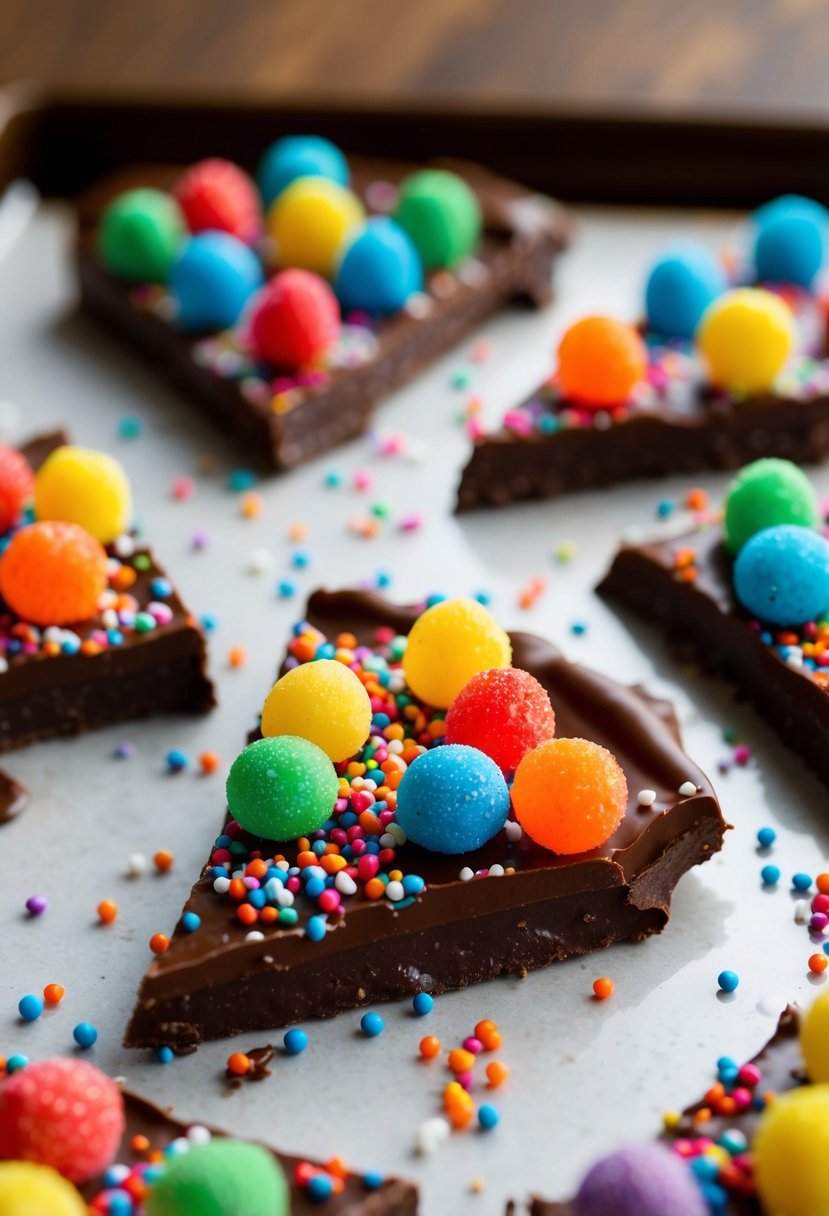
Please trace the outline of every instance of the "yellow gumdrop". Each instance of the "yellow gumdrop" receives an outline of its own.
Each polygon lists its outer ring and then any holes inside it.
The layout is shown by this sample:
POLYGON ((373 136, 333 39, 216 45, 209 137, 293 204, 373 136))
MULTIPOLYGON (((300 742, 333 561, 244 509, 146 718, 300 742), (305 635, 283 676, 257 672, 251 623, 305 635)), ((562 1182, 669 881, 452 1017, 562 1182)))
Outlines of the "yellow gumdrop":
POLYGON ((803 1086, 776 1097, 763 1114, 752 1145, 755 1173, 763 1211, 778 1216, 829 1216, 829 1084, 803 1086))
POLYGON ((351 757, 362 747, 369 735, 372 713, 370 698, 363 684, 350 668, 334 659, 322 659, 300 665, 284 674, 272 688, 263 706, 261 728, 265 737, 289 735, 305 739, 316 744, 334 763, 351 757))
POLYGON ((278 265, 283 268, 298 267, 330 278, 346 236, 364 217, 363 206, 352 192, 332 180, 320 177, 298 178, 280 194, 268 211, 267 224, 269 233, 276 243, 278 265))
POLYGON ((20 1162, 2 1162, 0 1166, 0 1213, 4 1216, 86 1216, 88 1209, 76 1188, 49 1166, 20 1162))
POLYGON ((69 445, 57 449, 47 457, 35 477, 35 513, 39 520, 72 522, 82 527, 104 545, 109 543, 128 529, 132 508, 130 485, 120 463, 105 453, 69 445))
POLYGON ((829 1083, 829 990, 818 996, 802 1020, 799 1039, 807 1074, 812 1083, 829 1083))
POLYGON ((510 667, 512 654, 509 638, 485 607, 471 599, 460 598, 441 602, 427 609, 416 621, 409 635, 403 662, 404 673, 409 686, 419 698, 436 708, 446 708, 473 676, 484 670, 510 667))
POLYGON ((712 384, 736 392, 755 393, 767 389, 779 374, 792 349, 794 341, 794 325, 791 310, 777 295, 759 288, 739 288, 726 293, 714 301, 703 314, 696 336, 698 347, 707 364, 712 384))

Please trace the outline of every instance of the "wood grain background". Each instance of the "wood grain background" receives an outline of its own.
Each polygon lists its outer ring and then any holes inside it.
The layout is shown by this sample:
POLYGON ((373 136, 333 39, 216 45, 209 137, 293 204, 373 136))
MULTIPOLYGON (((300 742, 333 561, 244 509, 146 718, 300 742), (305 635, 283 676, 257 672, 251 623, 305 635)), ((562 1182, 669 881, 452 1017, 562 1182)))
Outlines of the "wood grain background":
POLYGON ((569 104, 603 108, 619 103, 671 111, 829 115, 829 3, 825 0, 4 0, 0 5, 0 81, 31 77, 62 87, 237 93, 240 97, 393 98, 397 103, 438 98, 538 106, 569 104))

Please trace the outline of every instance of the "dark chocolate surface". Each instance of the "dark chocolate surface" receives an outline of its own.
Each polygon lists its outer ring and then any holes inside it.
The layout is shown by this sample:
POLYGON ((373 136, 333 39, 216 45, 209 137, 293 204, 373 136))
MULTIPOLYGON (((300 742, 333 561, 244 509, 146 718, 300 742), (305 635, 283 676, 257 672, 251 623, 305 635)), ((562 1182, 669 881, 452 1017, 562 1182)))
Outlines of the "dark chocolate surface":
POLYGON ((825 746, 829 728, 829 694, 807 672, 791 667, 748 626, 748 615, 738 606, 732 589, 730 562, 723 549, 719 526, 702 527, 674 539, 621 547, 597 591, 642 613, 681 647, 697 654, 705 667, 725 674, 743 695, 750 698, 765 721, 806 761, 825 782, 829 783, 829 749, 825 746), (674 553, 680 549, 694 550, 695 580, 687 582, 678 577, 674 567, 674 553))
POLYGON ((12 777, 4 770, 0 769, 0 826, 7 824, 19 816, 29 803, 29 794, 26 788, 12 777))
MULTIPOLYGON (((380 1187, 372 1191, 364 1187, 360 1175, 350 1173, 345 1180, 345 1186, 341 1194, 331 1196, 322 1204, 311 1199, 306 1191, 294 1183, 294 1169, 301 1159, 277 1151, 267 1146, 283 1168, 291 1187, 291 1216, 379 1216, 415 1216, 418 1200, 415 1184, 392 1177, 384 1180, 380 1187)), ((182 1123, 163 1110, 135 1094, 125 1092, 126 1129, 117 1159, 120 1163, 130 1165, 144 1158, 133 1153, 129 1143, 136 1134, 146 1136, 152 1148, 162 1149, 178 1138, 185 1135, 190 1125, 182 1123)), ((90 1199, 103 1188, 99 1178, 81 1189, 85 1197, 90 1199)), ((211 1129, 214 1136, 226 1136, 231 1133, 211 1129)))
MULTIPOLYGON (((197 339, 132 301, 133 286, 109 275, 96 254, 96 227, 104 203, 125 189, 139 184, 169 187, 179 174, 168 166, 140 166, 102 184, 81 202, 78 259, 83 307, 152 362, 205 413, 273 468, 291 468, 363 431, 381 399, 408 381, 440 354, 459 342, 486 318, 515 298, 542 307, 551 301, 553 260, 569 240, 569 222, 559 206, 479 167, 461 162, 440 162, 463 175, 478 195, 484 218, 484 235, 475 256, 476 274, 471 277, 442 271, 430 274, 425 287, 431 306, 423 317, 404 310, 379 322, 374 356, 360 366, 334 369, 327 383, 303 390, 295 405, 284 412, 276 412, 270 401, 250 400, 235 380, 218 377, 196 357, 197 339)), ((355 191, 363 196, 372 181, 397 182, 414 167, 393 162, 353 159, 350 163, 355 191)))
MULTIPOLYGON (((177 928, 170 949, 150 963, 126 1037, 127 1045, 185 1044, 339 1012, 369 1002, 403 997, 422 990, 438 993, 509 973, 516 974, 626 939, 638 939, 661 930, 668 919, 672 891, 682 874, 721 848, 725 825, 709 779, 683 753, 671 707, 566 660, 552 645, 530 634, 513 634, 513 664, 532 672, 551 694, 559 734, 586 737, 610 748, 624 769, 631 793, 628 811, 618 830, 603 847, 574 857, 557 856, 524 839, 509 845, 503 832, 475 853, 448 857, 404 845, 400 860, 425 879, 427 887, 411 906, 400 910, 356 896, 345 899, 346 915, 316 944, 303 936, 304 910, 295 929, 268 929, 264 941, 248 942, 229 905, 215 895, 209 875, 196 882, 186 907, 201 916, 200 930, 190 935, 177 928), (515 874, 459 880, 460 868, 482 869, 497 863, 515 866, 515 874), (636 796, 641 787, 657 790, 653 808, 639 809, 636 796), (680 798, 678 788, 690 779, 698 794, 680 798)), ((371 592, 316 592, 308 603, 307 620, 330 637, 346 629, 369 645, 377 628, 386 625, 406 634, 417 617, 417 609, 396 607, 371 592)), ((276 846, 256 843, 268 855, 276 846)))

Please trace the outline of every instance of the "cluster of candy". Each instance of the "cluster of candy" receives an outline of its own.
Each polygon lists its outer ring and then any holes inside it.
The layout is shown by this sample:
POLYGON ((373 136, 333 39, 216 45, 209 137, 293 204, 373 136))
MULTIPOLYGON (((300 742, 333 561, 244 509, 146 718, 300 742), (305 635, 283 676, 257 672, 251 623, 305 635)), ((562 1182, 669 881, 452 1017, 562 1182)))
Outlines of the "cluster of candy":
POLYGON ((425 272, 453 270, 471 256, 480 238, 482 219, 478 198, 461 177, 445 170, 421 170, 404 179, 398 187, 382 182, 367 183, 362 195, 374 213, 367 218, 364 202, 349 186, 351 171, 341 151, 327 140, 311 135, 279 139, 263 155, 255 181, 236 164, 215 157, 194 165, 181 176, 170 193, 147 188, 129 191, 113 200, 102 217, 98 246, 103 263, 114 275, 139 284, 133 302, 170 316, 186 331, 216 334, 238 325, 238 332, 200 346, 198 356, 220 374, 242 379, 247 393, 281 398, 294 387, 312 387, 326 368, 362 361, 373 352, 371 329, 378 319, 398 312, 422 296, 425 272), (343 335, 340 314, 353 323, 343 335))
MULTIPOLYGON (((447 1067, 454 1077, 444 1088, 442 1097, 443 1107, 450 1124, 456 1130, 467 1129, 476 1113, 479 1127, 485 1131, 493 1130, 500 1120, 500 1112, 487 1101, 477 1106, 471 1092, 475 1082, 474 1069, 480 1055, 497 1051, 504 1041, 495 1021, 485 1019, 476 1023, 473 1034, 464 1039, 461 1047, 450 1050, 447 1056, 447 1067)), ((507 1078, 509 1069, 502 1061, 493 1060, 486 1067, 487 1083, 490 1089, 498 1088, 507 1078)), ((420 1053, 423 1058, 433 1058, 435 1041, 431 1035, 421 1042, 420 1053)))
POLYGON ((236 916, 245 926, 298 923, 297 894, 311 901, 304 931, 315 941, 325 937, 328 914, 342 915, 346 896, 388 900, 402 909, 424 889, 423 876, 403 872, 400 850, 407 840, 433 852, 454 855, 476 851, 506 826, 511 806, 515 816, 506 838, 515 841, 525 832, 538 844, 562 854, 597 848, 613 834, 627 807, 627 784, 615 757, 597 744, 581 739, 555 739, 555 715, 546 691, 531 674, 511 667, 511 641, 480 602, 447 599, 432 605, 417 619, 407 639, 380 628, 368 647, 348 633, 329 641, 305 622, 297 626, 290 650, 292 666, 273 687, 262 709, 262 738, 245 747, 228 772, 227 797, 232 820, 215 844, 210 870, 216 893, 236 903, 236 916), (289 854, 262 849, 263 841, 296 842, 289 854))
POLYGON ((517 435, 551 434, 561 429, 604 427, 626 419, 631 413, 666 407, 676 412, 696 408, 695 394, 688 389, 701 383, 701 363, 715 403, 772 389, 782 394, 804 400, 829 390, 829 365, 821 358, 826 342, 826 310, 814 293, 814 283, 823 265, 829 237, 829 214, 821 204, 796 196, 784 196, 760 208, 750 219, 753 239, 749 263, 737 278, 751 286, 731 286, 724 265, 704 248, 686 244, 668 251, 652 266, 645 285, 645 333, 604 314, 585 317, 566 330, 557 350, 557 367, 545 394, 507 413, 502 425, 517 435))
POLYGON ((141 574, 150 569, 150 560, 127 533, 132 509, 129 483, 119 463, 104 453, 66 445, 51 452, 35 476, 21 452, 0 445, 0 594, 8 611, 0 614, 0 670, 5 670, 15 655, 95 654, 123 643, 128 633, 148 633, 171 622, 174 613, 167 602, 174 589, 167 578, 155 577, 141 603, 132 591, 141 574), (80 631, 67 626, 87 625, 80 631))

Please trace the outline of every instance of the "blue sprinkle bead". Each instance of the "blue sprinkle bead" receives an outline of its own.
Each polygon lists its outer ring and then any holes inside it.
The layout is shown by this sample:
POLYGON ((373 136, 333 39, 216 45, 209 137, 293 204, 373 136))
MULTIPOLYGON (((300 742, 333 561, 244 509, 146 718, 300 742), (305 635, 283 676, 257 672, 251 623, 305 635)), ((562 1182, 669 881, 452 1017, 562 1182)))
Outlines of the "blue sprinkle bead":
POLYGON ((376 1037, 382 1034, 384 1027, 384 1020, 378 1013, 371 1011, 363 1015, 361 1019, 360 1026, 363 1034, 369 1037, 376 1037))
POLYGON ((729 970, 723 970, 718 977, 718 985, 720 990, 726 993, 733 993, 737 988, 739 984, 739 978, 736 972, 729 970))
POLYGON ((173 749, 166 754, 166 762, 169 773, 179 773, 188 767, 189 763, 189 757, 182 751, 177 749, 173 749))
POLYGON ((244 468, 233 469, 228 476, 228 487, 232 492, 241 493, 253 489, 257 483, 257 479, 256 475, 252 470, 244 468))
POLYGON ((157 1062, 163 1065, 166 1065, 172 1062, 174 1058, 174 1052, 170 1046, 164 1045, 154 1048, 154 1056, 157 1062))
POLYGON ((33 1022, 40 1018, 43 1012, 44 1006, 43 1000, 39 997, 33 994, 27 994, 20 999, 18 1003, 18 1008, 21 1019, 26 1022, 33 1022))
POLYGON ((419 1016, 424 1016, 428 1014, 432 1011, 434 1003, 432 996, 425 992, 420 992, 415 995, 412 1002, 414 1012, 419 1016))
POLYGON ((98 1036, 97 1029, 91 1024, 87 1022, 81 1022, 74 1027, 73 1033, 73 1037, 77 1045, 84 1050, 92 1047, 97 1040, 98 1036))
POLYGON ((764 827, 757 831, 758 844, 763 848, 770 848, 775 842, 777 838, 777 833, 772 827, 764 827))
POLYGON ((761 879, 764 886, 774 886, 779 882, 781 875, 781 871, 779 867, 772 864, 768 864, 761 869, 761 879))
POLYGON ((362 1182, 363 1186, 366 1190, 373 1191, 378 1189, 382 1186, 384 1179, 383 1175, 377 1171, 368 1171, 362 1175, 362 1182))
POLYGON ((319 942, 325 937, 326 931, 326 917, 323 915, 316 915, 309 918, 305 928, 305 932, 307 937, 314 942, 319 942))
POLYGON ((310 1198, 316 1202, 322 1202, 328 1199, 331 1195, 333 1191, 333 1180, 326 1173, 320 1173, 312 1176, 307 1183, 307 1192, 310 1198))
POLYGON ((482 1130, 487 1131, 496 1127, 500 1120, 500 1115, 497 1109, 491 1105, 487 1104, 482 1104, 478 1110, 478 1121, 482 1130))
POLYGON ((375 316, 390 315, 402 309, 412 295, 423 288, 423 269, 421 259, 411 238, 398 223, 389 217, 376 216, 367 220, 356 231, 341 260, 334 283, 334 289, 344 313, 356 310, 375 316))
POLYGON ((143 424, 138 417, 130 415, 126 415, 119 420, 118 427, 118 433, 121 438, 128 439, 133 439, 137 438, 141 435, 143 428, 143 424))
POLYGON ((649 273, 645 293, 646 312, 649 327, 665 336, 689 339, 693 337, 703 313, 709 305, 726 290, 727 282, 723 266, 713 254, 703 247, 684 243, 668 251, 656 262, 649 273))
POLYGON ((509 793, 500 768, 487 756, 473 747, 448 743, 419 755, 407 769, 399 785, 396 822, 406 833, 409 840, 431 851, 448 854, 457 854, 476 850, 500 831, 506 820, 510 804, 509 793))
POLYGON ((292 598, 296 593, 296 584, 289 580, 283 579, 278 582, 277 587, 277 592, 280 598, 285 599, 292 598))
POLYGON ((200 927, 201 919, 198 914, 190 911, 184 913, 181 919, 182 928, 188 933, 193 933, 200 927))
POLYGON ((812 879, 810 875, 798 871, 792 878, 792 885, 795 890, 799 892, 807 892, 810 888, 812 884, 812 879))
POLYGON ((229 328, 235 324, 248 300, 264 281, 262 265, 257 255, 247 244, 227 232, 210 230, 193 235, 185 244, 170 272, 169 289, 177 308, 176 321, 186 331, 217 331, 229 328))
POLYGON ((299 1028, 292 1028, 286 1032, 283 1038, 283 1044, 286 1052, 290 1055, 298 1055, 303 1053, 306 1049, 308 1045, 308 1036, 306 1032, 299 1028))
POLYGON ((257 172, 257 182, 266 210, 290 183, 301 177, 320 176, 331 180, 344 187, 348 185, 349 179, 348 163, 343 153, 331 142, 323 137, 311 135, 287 136, 276 141, 264 153, 257 172))
POLYGON ((761 621, 786 627, 793 627, 822 617, 829 608, 829 540, 808 528, 795 525, 779 525, 764 530, 751 537, 738 554, 733 567, 734 588, 740 602, 750 613, 761 621))
POLYGON ((10 1075, 23 1069, 29 1065, 29 1058, 24 1054, 20 1053, 16 1053, 6 1058, 6 1073, 10 1075))

